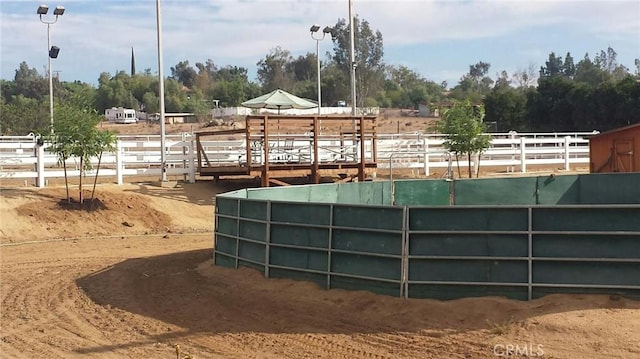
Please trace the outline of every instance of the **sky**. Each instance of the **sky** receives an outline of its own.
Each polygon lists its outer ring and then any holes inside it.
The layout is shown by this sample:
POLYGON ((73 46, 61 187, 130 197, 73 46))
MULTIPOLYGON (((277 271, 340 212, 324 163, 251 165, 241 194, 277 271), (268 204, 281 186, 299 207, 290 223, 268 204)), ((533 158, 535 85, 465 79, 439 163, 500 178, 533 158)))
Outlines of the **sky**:
MULTIPOLYGON (((404 65, 427 79, 453 87, 468 70, 470 65, 481 61, 491 63, 489 75, 495 79, 497 73, 505 69, 509 74, 532 67, 537 71, 551 52, 563 57, 569 51, 576 63, 588 52, 591 57, 610 46, 618 53, 618 62, 635 71, 634 59, 640 58, 640 0, 594 0, 588 1, 566 0, 468 0, 464 1, 394 0, 353 0, 353 13, 382 33, 384 44, 384 61, 391 65, 404 65)), ((52 9, 61 4, 66 10, 51 27, 51 44, 61 49, 58 59, 52 59, 52 68, 62 81, 81 81, 96 85, 101 72, 130 71, 131 48, 134 47, 137 72, 147 69, 158 74, 156 0, 54 0, 0 0, 0 75, 2 79, 13 80, 20 63, 24 61, 41 74, 46 74, 48 57, 47 26, 40 21, 35 11, 42 2, 50 6, 49 14, 42 18, 47 21, 55 20, 52 9)), ((316 50, 316 41, 311 39, 310 25, 331 26, 349 17, 349 0, 161 0, 163 70, 165 76, 171 75, 170 68, 187 59, 191 65, 211 59, 220 67, 228 65, 247 67, 251 81, 256 81, 257 63, 278 45, 296 57, 316 50)), ((321 60, 334 47, 328 37, 320 42, 321 60)))

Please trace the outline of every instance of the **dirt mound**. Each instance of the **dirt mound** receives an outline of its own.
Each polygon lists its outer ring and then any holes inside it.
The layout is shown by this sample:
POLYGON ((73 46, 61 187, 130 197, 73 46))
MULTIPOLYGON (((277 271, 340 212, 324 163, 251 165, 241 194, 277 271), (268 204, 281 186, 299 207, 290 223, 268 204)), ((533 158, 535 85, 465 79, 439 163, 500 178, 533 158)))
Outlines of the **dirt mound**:
POLYGON ((56 232, 62 236, 105 235, 119 233, 127 234, 140 233, 158 233, 172 230, 172 220, 170 216, 153 208, 148 199, 136 194, 120 193, 112 193, 105 191, 97 191, 92 201, 90 192, 83 193, 86 199, 81 206, 76 198, 71 197, 71 202, 67 202, 65 191, 61 189, 44 189, 42 193, 42 200, 24 204, 15 209, 17 213, 40 226, 45 226, 49 229, 56 227, 56 232), (88 222, 93 225, 87 227, 88 222))

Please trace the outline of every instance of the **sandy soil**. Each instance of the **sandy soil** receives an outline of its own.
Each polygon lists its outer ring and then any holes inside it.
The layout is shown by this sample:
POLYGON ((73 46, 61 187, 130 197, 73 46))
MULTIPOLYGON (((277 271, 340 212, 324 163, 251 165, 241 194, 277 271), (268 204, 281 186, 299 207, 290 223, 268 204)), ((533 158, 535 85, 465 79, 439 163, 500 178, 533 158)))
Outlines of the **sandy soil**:
MULTIPOLYGON (((377 295, 367 292, 327 291, 309 283, 265 278, 254 270, 213 267, 211 262, 213 213, 212 196, 236 185, 201 181, 195 184, 179 184, 171 189, 147 184, 99 185, 96 197, 101 208, 90 212, 60 207, 60 199, 66 198, 64 188, 4 188, 0 197, 1 313, 0 358, 196 358, 488 358, 504 356, 509 345, 532 357, 543 355, 547 358, 640 358, 640 302, 615 296, 555 295, 528 302, 514 301, 501 298, 472 298, 452 301, 410 300, 377 295)), ((72 197, 77 197, 77 188, 72 188, 72 197)))

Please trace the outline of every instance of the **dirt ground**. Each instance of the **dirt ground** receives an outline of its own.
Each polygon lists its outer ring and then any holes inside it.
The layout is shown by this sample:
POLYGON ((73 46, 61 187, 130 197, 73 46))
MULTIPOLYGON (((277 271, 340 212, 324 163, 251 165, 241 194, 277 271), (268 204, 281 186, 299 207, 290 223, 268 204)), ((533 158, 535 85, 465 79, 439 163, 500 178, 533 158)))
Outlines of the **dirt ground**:
MULTIPOLYGON (((1 315, 0 358, 420 358, 489 358, 507 356, 509 348, 515 356, 555 358, 640 358, 640 302, 616 296, 578 295, 553 295, 527 302, 493 297, 447 301, 403 299, 362 292, 323 289, 309 283, 265 278, 253 269, 231 269, 212 266, 213 195, 244 185, 235 183, 221 184, 203 180, 193 184, 178 183, 173 187, 161 187, 148 183, 131 183, 122 186, 99 184, 92 212, 60 206, 65 195, 64 187, 40 189, 29 187, 3 187, 0 202, 1 315)), ((72 187, 71 196, 77 200, 77 187, 72 187)))

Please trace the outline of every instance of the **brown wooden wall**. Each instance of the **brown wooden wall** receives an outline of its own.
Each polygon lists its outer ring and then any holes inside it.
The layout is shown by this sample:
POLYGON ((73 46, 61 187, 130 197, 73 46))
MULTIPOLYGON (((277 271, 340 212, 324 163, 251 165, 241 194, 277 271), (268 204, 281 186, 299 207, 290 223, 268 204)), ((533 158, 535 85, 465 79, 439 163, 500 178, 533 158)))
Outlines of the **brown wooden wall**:
POLYGON ((640 123, 615 130, 610 131, 594 136, 590 140, 590 173, 635 172, 640 172, 640 123))

